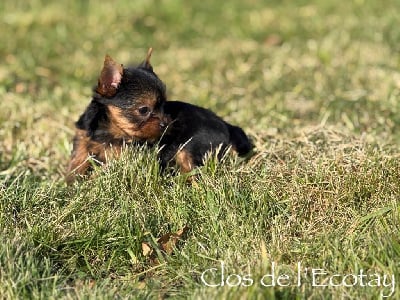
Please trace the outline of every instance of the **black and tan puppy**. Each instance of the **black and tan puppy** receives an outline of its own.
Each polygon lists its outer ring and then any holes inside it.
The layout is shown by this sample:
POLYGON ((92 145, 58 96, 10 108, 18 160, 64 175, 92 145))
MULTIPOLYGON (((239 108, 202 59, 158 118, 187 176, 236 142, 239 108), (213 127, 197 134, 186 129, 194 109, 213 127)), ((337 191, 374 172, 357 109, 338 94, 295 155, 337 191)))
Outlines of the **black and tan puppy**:
POLYGON ((222 156, 228 148, 232 148, 240 155, 246 155, 252 148, 252 144, 241 128, 228 124, 212 112, 206 109, 186 103, 177 101, 166 101, 166 87, 154 72, 150 62, 152 50, 150 47, 145 61, 137 67, 125 68, 108 56, 105 57, 104 64, 92 100, 89 105, 76 123, 76 132, 73 144, 73 150, 67 172, 67 182, 71 183, 77 175, 84 175, 88 173, 93 162, 106 163, 109 158, 118 157, 123 146, 127 144, 146 143, 151 145, 156 143, 160 144, 159 158, 162 169, 177 165, 181 172, 190 172, 194 167, 202 165, 207 153, 218 151, 218 157, 222 156))

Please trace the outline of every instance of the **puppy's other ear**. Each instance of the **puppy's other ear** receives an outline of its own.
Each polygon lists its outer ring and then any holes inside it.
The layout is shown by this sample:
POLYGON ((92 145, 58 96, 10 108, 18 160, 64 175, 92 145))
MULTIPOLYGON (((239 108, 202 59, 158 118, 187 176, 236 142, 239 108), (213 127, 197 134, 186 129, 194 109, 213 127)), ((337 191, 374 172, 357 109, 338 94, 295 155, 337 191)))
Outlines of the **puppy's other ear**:
POLYGON ((148 50, 145 60, 139 65, 139 67, 147 69, 153 71, 153 68, 150 62, 151 57, 153 49, 153 48, 150 47, 148 50))
POLYGON ((103 96, 107 97, 111 97, 115 95, 119 85, 122 79, 123 69, 123 65, 116 63, 109 55, 105 55, 104 64, 100 76, 98 80, 98 85, 96 89, 96 92, 103 96))

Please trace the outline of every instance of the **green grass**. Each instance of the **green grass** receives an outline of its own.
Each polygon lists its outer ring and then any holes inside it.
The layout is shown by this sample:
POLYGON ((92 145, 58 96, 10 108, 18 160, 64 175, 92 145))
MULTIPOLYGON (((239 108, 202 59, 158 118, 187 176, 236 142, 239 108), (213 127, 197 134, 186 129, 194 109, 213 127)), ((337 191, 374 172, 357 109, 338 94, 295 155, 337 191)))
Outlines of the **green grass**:
MULTIPOLYGON (((363 273, 395 276, 393 299, 400 299, 400 164, 399 160, 400 126, 400 43, 398 1, 263 1, 259 0, 218 2, 214 1, 53 1, 1 1, 0 6, 0 102, 0 298, 87 299, 163 298, 254 299, 375 299, 391 293, 391 287, 345 286, 314 287, 310 273, 312 268, 339 275, 363 273), (167 85, 169 98, 183 100, 210 108, 229 121, 242 127, 252 136, 256 146, 255 156, 245 161, 228 155, 221 164, 211 160, 198 171, 196 185, 187 185, 184 176, 159 176, 155 149, 126 149, 122 158, 99 170, 96 178, 67 188, 62 178, 72 146, 74 122, 89 102, 105 53, 124 64, 134 63, 143 59, 149 46, 154 48, 152 62, 155 70, 167 85), (251 277, 253 284, 243 287, 207 287, 202 283, 201 274, 212 267, 219 270, 207 273, 206 280, 216 284, 221 276, 220 261, 225 263, 225 278, 232 274, 251 277), (187 225, 190 229, 166 256, 156 246, 158 237, 178 231, 187 225), (270 272, 273 262, 276 276, 287 274, 293 280, 288 287, 263 287, 259 281, 270 272), (302 267, 301 286, 294 283, 299 262, 302 267), (143 255, 143 242, 153 247, 153 256, 143 255)), ((238 277, 230 276, 233 285, 238 277)))

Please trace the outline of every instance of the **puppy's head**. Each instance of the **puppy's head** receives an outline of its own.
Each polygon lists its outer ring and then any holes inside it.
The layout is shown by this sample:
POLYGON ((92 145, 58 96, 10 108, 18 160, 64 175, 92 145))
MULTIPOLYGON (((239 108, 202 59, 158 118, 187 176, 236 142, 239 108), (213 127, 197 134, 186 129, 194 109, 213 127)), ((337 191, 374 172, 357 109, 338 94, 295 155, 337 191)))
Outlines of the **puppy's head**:
POLYGON ((163 106, 166 99, 166 88, 164 84, 153 71, 152 67, 150 63, 150 58, 152 49, 150 48, 145 61, 137 67, 125 68, 120 64, 116 63, 110 56, 106 55, 102 71, 98 80, 98 84, 95 90, 95 100, 105 105, 109 121, 109 126, 108 131, 116 138, 123 138, 129 140, 154 141, 161 136, 167 125, 167 119, 164 115, 163 110, 163 106))

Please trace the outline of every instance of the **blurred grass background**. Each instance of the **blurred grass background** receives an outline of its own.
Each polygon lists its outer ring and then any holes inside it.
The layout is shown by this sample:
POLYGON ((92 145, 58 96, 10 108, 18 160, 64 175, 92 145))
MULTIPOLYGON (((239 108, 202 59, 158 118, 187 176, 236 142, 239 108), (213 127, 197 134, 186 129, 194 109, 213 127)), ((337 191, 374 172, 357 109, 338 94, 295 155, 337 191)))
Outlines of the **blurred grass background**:
MULTIPOLYGON (((331 260, 341 248, 326 237, 338 236, 341 229, 350 224, 369 224, 373 229, 352 232, 349 237, 358 247, 349 242, 343 247, 352 253, 349 264, 342 255, 336 264, 346 269, 367 258, 366 267, 393 272, 399 268, 393 261, 400 256, 398 250, 379 255, 379 249, 398 245, 398 145, 400 141, 400 30, 400 3, 394 0, 310 1, 269 1, 255 0, 218 2, 214 1, 145 0, 125 1, 5 1, 0 2, 0 165, 0 189, 2 193, 0 223, 5 243, 0 254, 2 263, 21 259, 19 268, 31 274, 32 290, 40 295, 40 278, 56 276, 57 291, 68 289, 71 279, 79 296, 129 294, 130 289, 123 280, 110 289, 109 281, 114 275, 100 275, 77 264, 66 269, 73 275, 65 279, 57 264, 68 263, 79 252, 92 251, 88 245, 74 246, 87 232, 85 225, 98 223, 97 218, 108 222, 115 217, 106 215, 111 203, 99 204, 96 197, 107 199, 127 188, 108 173, 102 186, 85 185, 72 191, 64 190, 62 177, 71 149, 75 122, 89 101, 106 53, 125 65, 142 61, 149 46, 154 48, 152 63, 155 71, 167 85, 169 98, 183 100, 210 108, 230 122, 242 126, 255 140, 257 155, 247 166, 229 165, 244 178, 238 180, 223 171, 220 179, 212 177, 200 182, 203 192, 187 190, 180 182, 167 197, 175 207, 162 204, 162 195, 169 192, 169 184, 160 178, 151 183, 142 178, 140 188, 157 199, 149 205, 165 205, 153 222, 142 220, 156 235, 168 229, 164 222, 177 222, 172 227, 179 228, 191 209, 197 214, 211 217, 203 207, 186 208, 192 201, 217 201, 225 210, 233 196, 235 209, 247 211, 239 199, 271 202, 271 207, 256 208, 253 221, 267 219, 260 229, 251 224, 240 231, 248 237, 236 236, 228 243, 234 232, 218 230, 236 220, 231 226, 241 226, 240 217, 248 218, 248 214, 227 217, 213 229, 198 229, 193 234, 203 236, 207 230, 213 233, 201 242, 213 244, 203 255, 214 257, 219 248, 226 248, 232 263, 246 264, 239 249, 254 239, 256 246, 249 245, 245 253, 257 253, 259 240, 265 240, 275 260, 284 241, 296 248, 287 250, 287 263, 294 266, 299 256, 317 264, 331 260), (69 201, 94 217, 83 222, 76 237, 72 225, 60 233, 51 226, 63 226, 61 215, 74 211, 64 201, 69 201), (24 209, 27 222, 16 226, 11 216, 20 205, 24 209), (81 278, 109 278, 98 282, 95 290, 75 280, 81 278), (53 219, 58 220, 41 230, 31 233, 30 223, 39 225, 53 219), (48 246, 58 250, 58 254, 44 255, 41 249, 48 246), (85 195, 98 205, 98 209, 85 206, 85 195), (372 244, 371 257, 357 251, 372 244), (319 260, 313 261, 321 246, 327 251, 319 260), (161 216, 165 210, 175 211, 176 217, 161 216), (115 184, 120 190, 101 189, 115 184), (223 194, 214 195, 205 189, 214 189, 223 194), (383 262, 377 266, 372 262, 378 258, 383 262), (375 209, 384 213, 369 216, 375 209), (227 196, 221 188, 233 192, 227 196), (295 219, 286 219, 293 212, 295 219), (39 266, 46 263, 45 272, 39 266)), ((171 289, 159 283, 148 287, 160 291, 161 295, 192 295, 193 290, 199 287, 195 277, 163 269, 155 278, 173 283, 171 289)), ((171 265, 198 269, 210 266, 195 259, 195 241, 187 247, 191 260, 180 256, 171 265)), ((304 296, 339 296, 341 292, 306 290, 304 296)), ((0 272, 1 283, 12 284, 13 268, 10 264, 8 271, 0 272)), ((30 295, 30 289, 19 288, 0 290, 15 296, 30 295)), ((108 253, 107 242, 87 255, 108 253)), ((285 297, 286 291, 267 291, 267 296, 285 297)), ((354 295, 369 297, 379 292, 357 291, 354 295)), ((232 296, 224 290, 211 295, 222 298, 232 296)), ((123 236, 116 225, 111 229, 123 236)), ((250 289, 239 293, 259 293, 250 289)), ((103 230, 92 233, 101 237, 103 230)))
POLYGON ((142 60, 148 47, 154 47, 153 65, 156 71, 168 86, 170 98, 184 100, 216 110, 219 114, 258 134, 312 124, 339 124, 358 134, 370 134, 372 139, 378 136, 385 140, 398 140, 399 106, 397 99, 400 84, 399 69, 399 43, 397 1, 350 1, 338 4, 328 1, 230 1, 223 3, 166 0, 162 1, 71 2, 37 1, 4 1, 0 4, 2 29, 0 51, 3 61, 0 70, 2 109, 0 113, 3 155, 2 164, 10 160, 10 153, 28 151, 29 155, 54 157, 61 161, 70 150, 69 142, 73 123, 90 99, 91 88, 96 82, 104 55, 108 53, 121 63, 128 64, 142 60), (21 146, 21 140, 28 142, 21 146), (35 147, 39 143, 45 147, 35 147))

